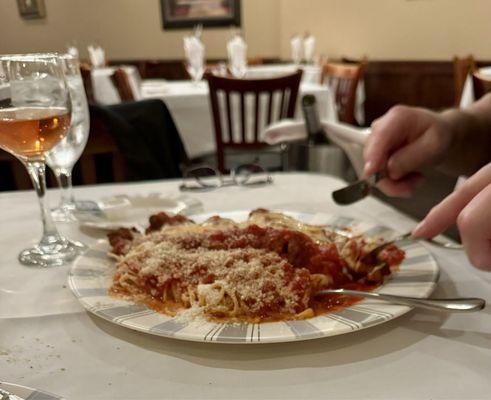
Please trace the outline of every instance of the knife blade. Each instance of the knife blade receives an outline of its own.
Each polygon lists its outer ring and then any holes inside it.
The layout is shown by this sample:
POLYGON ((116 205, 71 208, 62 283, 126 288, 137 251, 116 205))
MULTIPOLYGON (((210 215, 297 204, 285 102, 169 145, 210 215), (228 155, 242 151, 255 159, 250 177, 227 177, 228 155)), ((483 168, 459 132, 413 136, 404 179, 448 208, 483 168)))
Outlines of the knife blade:
POLYGON ((341 189, 336 190, 332 193, 332 197, 335 202, 340 205, 348 205, 358 201, 364 198, 370 194, 373 188, 379 181, 385 177, 385 173, 379 172, 370 176, 365 179, 359 180, 341 189))

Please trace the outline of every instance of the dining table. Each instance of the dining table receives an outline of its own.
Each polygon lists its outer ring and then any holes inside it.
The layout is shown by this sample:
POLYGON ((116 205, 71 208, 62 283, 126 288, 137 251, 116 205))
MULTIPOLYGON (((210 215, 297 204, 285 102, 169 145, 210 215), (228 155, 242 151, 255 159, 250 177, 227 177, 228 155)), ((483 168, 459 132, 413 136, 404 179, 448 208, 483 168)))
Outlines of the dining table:
MULTIPOLYGON (((40 238, 41 225, 34 191, 0 192, 1 250, 0 305, 0 380, 46 391, 74 400, 103 399, 437 399, 489 399, 491 391, 491 317, 489 308, 470 314, 453 314, 415 309, 398 318, 366 329, 327 338, 275 344, 228 344, 191 342, 151 335, 113 324, 86 311, 71 292, 67 280, 71 265, 49 268, 23 267, 17 260, 17 253, 40 238)), ((259 207, 308 213, 321 212, 384 225, 400 232, 408 232, 417 222, 371 195, 350 206, 337 206, 331 198, 332 191, 343 186, 346 182, 332 176, 309 173, 285 172, 272 174, 273 184, 253 187, 229 186, 203 192, 185 194, 201 204, 198 212, 216 213, 238 210, 251 210, 259 207)), ((432 297, 481 297, 491 302, 491 274, 473 268, 463 251, 439 248, 422 242, 440 265, 440 277, 432 297)), ((156 192, 164 196, 179 196, 180 179, 148 182, 94 185, 74 188, 77 200, 97 200, 114 195, 148 195, 156 192)), ((59 230, 71 239, 91 245, 104 238, 104 232, 85 229, 76 222, 58 224, 59 230)), ((58 193, 51 189, 48 194, 51 202, 55 202, 58 193)))

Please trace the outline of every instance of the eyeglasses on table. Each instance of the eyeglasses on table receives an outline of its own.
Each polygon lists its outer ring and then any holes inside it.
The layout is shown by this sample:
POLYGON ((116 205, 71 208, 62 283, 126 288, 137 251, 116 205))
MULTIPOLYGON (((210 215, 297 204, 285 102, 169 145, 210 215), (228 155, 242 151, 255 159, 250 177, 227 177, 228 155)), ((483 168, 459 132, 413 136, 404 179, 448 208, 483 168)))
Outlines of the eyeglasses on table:
POLYGON ((183 175, 184 182, 178 188, 182 191, 205 191, 217 189, 222 187, 231 186, 256 187, 271 184, 273 179, 267 170, 259 164, 252 163, 248 164, 242 164, 231 170, 230 175, 225 178, 219 170, 214 167, 207 165, 192 166, 184 170, 183 175))

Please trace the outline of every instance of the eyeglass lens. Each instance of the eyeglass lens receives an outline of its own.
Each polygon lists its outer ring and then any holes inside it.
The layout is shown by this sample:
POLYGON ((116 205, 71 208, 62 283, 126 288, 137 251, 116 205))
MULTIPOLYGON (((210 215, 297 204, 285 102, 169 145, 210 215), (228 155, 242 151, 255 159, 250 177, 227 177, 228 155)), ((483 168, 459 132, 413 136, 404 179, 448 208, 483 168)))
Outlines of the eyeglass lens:
POLYGON ((211 167, 204 166, 202 167, 197 167, 185 172, 184 182, 185 186, 190 187, 197 186, 207 188, 214 188, 222 186, 223 180, 220 173, 215 169, 211 167))
POLYGON ((252 185, 268 183, 272 180, 268 173, 264 168, 257 164, 245 164, 237 167, 232 171, 232 177, 235 183, 239 185, 252 185))

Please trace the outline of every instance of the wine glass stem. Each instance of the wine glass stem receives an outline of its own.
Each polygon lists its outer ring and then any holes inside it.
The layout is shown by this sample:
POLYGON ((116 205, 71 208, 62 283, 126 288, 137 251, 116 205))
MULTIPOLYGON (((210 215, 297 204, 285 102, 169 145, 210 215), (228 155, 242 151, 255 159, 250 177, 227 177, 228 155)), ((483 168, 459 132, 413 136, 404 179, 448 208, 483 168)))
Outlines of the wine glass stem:
POLYGON ((60 188, 61 194, 60 207, 62 208, 74 204, 75 200, 73 195, 72 178, 72 173, 71 169, 57 169, 54 171, 60 188))
POLYGON ((40 207, 43 230, 43 236, 40 243, 42 245, 50 245, 56 242, 60 242, 62 240, 52 219, 51 214, 47 208, 46 199, 46 170, 45 163, 40 161, 30 161, 25 163, 38 198, 40 207))

